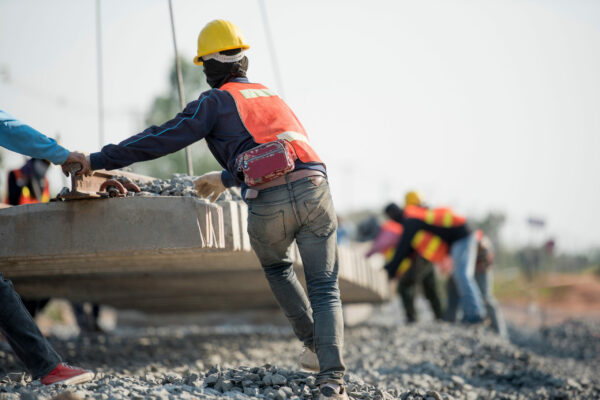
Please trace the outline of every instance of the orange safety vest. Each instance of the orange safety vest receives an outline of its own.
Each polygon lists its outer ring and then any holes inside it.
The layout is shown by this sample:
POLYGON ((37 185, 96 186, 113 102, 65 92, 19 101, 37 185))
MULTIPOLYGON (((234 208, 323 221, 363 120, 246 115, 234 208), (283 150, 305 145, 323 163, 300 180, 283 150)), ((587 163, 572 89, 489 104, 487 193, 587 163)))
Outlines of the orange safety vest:
MULTIPOLYGON (((414 218, 419 219, 430 225, 449 228, 464 225, 466 221, 464 217, 457 215, 448 208, 440 208, 432 209, 416 206, 407 206, 404 210, 404 218, 414 218)), ((426 230, 419 230, 412 239, 411 244, 414 249, 423 257, 431 262, 438 263, 444 260, 447 256, 449 252, 449 245, 438 236, 426 230)))
MULTIPOLYGON (((49 183, 47 179, 48 178, 44 178, 44 187, 41 200, 39 200, 32 194, 27 185, 21 185, 21 192, 19 198, 19 205, 30 204, 41 202, 45 203, 50 201, 49 183)), ((16 170, 10 171, 14 174, 17 184, 19 180, 23 181, 24 177, 22 172, 19 168, 16 170)), ((8 204, 8 197, 6 202, 8 204)))
POLYGON ((466 224, 466 219, 463 217, 456 214, 449 208, 438 208, 432 209, 416 206, 407 206, 404 210, 404 218, 412 218, 419 219, 430 225, 447 228, 460 226, 466 224))
POLYGON ((280 97, 268 88, 260 84, 251 83, 229 82, 223 85, 220 89, 226 91, 232 95, 235 101, 238 112, 243 123, 257 144, 261 144, 283 139, 291 144, 300 160, 305 163, 314 162, 324 164, 310 145, 308 137, 304 128, 294 113, 280 97))

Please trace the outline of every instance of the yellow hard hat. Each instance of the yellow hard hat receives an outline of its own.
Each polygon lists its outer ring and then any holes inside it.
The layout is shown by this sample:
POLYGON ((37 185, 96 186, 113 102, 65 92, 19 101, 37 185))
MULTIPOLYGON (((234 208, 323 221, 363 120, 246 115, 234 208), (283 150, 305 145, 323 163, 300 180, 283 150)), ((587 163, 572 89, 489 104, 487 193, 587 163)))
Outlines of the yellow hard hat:
POLYGON ((410 191, 406 193, 405 198, 405 206, 414 205, 412 206, 417 206, 422 204, 423 202, 423 197, 419 192, 415 191, 410 191))
POLYGON ((241 32, 237 26, 230 22, 225 20, 213 20, 203 28, 198 37, 198 50, 197 55, 193 60, 196 65, 203 65, 202 57, 213 53, 240 48, 245 50, 250 47, 246 42, 241 32))

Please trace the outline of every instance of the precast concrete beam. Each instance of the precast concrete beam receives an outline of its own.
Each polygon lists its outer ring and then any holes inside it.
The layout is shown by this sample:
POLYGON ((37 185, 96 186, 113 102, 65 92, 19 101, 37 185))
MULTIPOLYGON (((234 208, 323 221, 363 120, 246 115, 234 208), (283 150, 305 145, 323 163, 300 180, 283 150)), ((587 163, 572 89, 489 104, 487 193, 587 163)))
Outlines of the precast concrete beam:
MULTIPOLYGON (((122 308, 156 312, 218 310, 272 307, 276 304, 256 255, 251 249, 247 229, 247 206, 241 201, 227 201, 214 204, 196 197, 133 197, 26 205, 0 210, 0 269, 6 277, 12 279, 18 292, 28 298, 63 297, 77 302, 90 301, 122 308)), ((385 301, 389 296, 389 286, 382 270, 364 258, 365 248, 353 244, 352 248, 340 247, 339 278, 342 301, 346 303, 385 301)), ((291 255, 297 275, 304 284, 304 275, 298 250, 295 245, 291 255)))
POLYGON ((220 248, 224 248, 222 212, 221 208, 204 200, 190 197, 132 197, 31 204, 3 209, 0 214, 0 270, 4 271, 19 260, 26 261, 38 258, 81 256, 92 258, 118 254, 128 254, 138 252, 220 248))

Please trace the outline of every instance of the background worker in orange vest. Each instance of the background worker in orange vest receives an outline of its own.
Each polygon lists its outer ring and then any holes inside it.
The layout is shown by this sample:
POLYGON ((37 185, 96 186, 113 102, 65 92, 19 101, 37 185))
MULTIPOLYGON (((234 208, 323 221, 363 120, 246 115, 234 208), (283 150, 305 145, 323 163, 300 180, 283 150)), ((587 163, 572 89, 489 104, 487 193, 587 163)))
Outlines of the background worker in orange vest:
POLYGON ((204 138, 211 152, 225 170, 202 175, 194 184, 199 194, 216 200, 226 187, 241 185, 244 198, 248 205, 248 231, 252 246, 258 257, 274 295, 290 322, 296 335, 305 347, 300 360, 304 368, 318 371, 316 382, 320 387, 319 399, 348 399, 343 383, 345 368, 342 357, 343 321, 338 282, 338 267, 336 233, 337 222, 324 165, 312 147, 304 128, 292 111, 276 93, 262 85, 250 82, 246 77, 248 62, 245 52, 249 47, 238 28, 228 21, 216 20, 206 25, 199 34, 196 64, 203 65, 207 81, 213 89, 203 93, 176 116, 161 126, 153 126, 118 144, 110 144, 89 156, 89 165, 84 166, 83 173, 92 169, 113 169, 166 155, 204 138), (286 147, 289 156, 296 159, 278 178, 270 166, 271 158, 253 159, 261 144, 271 145, 275 142, 286 147), (308 291, 307 296, 294 272, 289 248, 295 240, 301 254, 308 291), (259 181, 247 171, 251 158, 256 169, 264 172, 259 181))
MULTIPOLYGON (((408 257, 401 261, 398 269, 389 275, 390 279, 399 279, 397 288, 404 307, 407 322, 412 323, 418 321, 418 314, 414 304, 418 285, 422 286, 424 296, 429 301, 435 319, 442 319, 443 309, 433 263, 423 257, 414 250, 408 257)), ((386 257, 386 262, 392 260, 396 247, 400 241, 403 230, 402 225, 390 218, 382 226, 380 231, 366 257, 368 257, 376 252, 382 253, 386 257)), ((386 214, 391 218, 390 213, 394 214, 394 210, 400 209, 397 205, 391 204, 386 207, 386 214)), ((407 194, 407 202, 415 202, 407 194)))
MULTIPOLYGON (((38 327, 15 291, 10 281, 5 279, 0 272, 0 330, 7 340, 18 357, 25 365, 34 379, 40 379, 42 384, 49 385, 58 383, 65 384, 83 383, 93 379, 94 374, 89 371, 69 366, 63 363, 61 358, 43 336, 38 327)), ((76 163, 85 164, 85 156, 81 153, 71 152, 57 144, 55 140, 49 138, 0 109, 0 146, 25 155, 49 160, 55 164, 76 163)))
POLYGON ((463 313, 463 321, 470 323, 477 323, 482 322, 485 314, 481 293, 474 279, 474 270, 476 258, 477 242, 475 235, 468 227, 465 219, 447 208, 431 209, 413 206, 407 206, 404 210, 397 208, 388 212, 391 218, 403 225, 404 231, 393 259, 385 265, 386 270, 395 272, 402 261, 415 249, 426 258, 432 261, 441 260, 449 253, 453 260, 454 265, 453 276, 457 286, 463 313))
MULTIPOLYGON (((488 316, 490 320, 492 329, 498 333, 501 337, 507 337, 507 327, 501 311, 492 291, 493 281, 492 267, 494 262, 494 255, 492 243, 482 230, 476 230, 476 236, 478 244, 475 271, 475 279, 481 292, 488 316)), ((444 317, 444 319, 450 322, 455 322, 459 304, 459 294, 454 280, 451 276, 447 282, 448 305, 444 317)))
MULTIPOLYGON (((32 158, 21 168, 9 172, 8 179, 8 190, 6 203, 12 205, 19 205, 50 202, 50 197, 49 182, 46 176, 47 171, 50 165, 49 161, 37 158, 32 158)), ((79 326, 82 331, 102 331, 98 324, 99 305, 93 303, 91 316, 85 312, 83 304, 73 303, 72 305, 75 316, 79 326)), ((39 299, 35 300, 23 298, 23 302, 29 313, 34 317, 45 307, 50 299, 39 299)))
POLYGON ((8 191, 6 203, 12 205, 16 205, 31 204, 41 202, 47 202, 50 200, 49 183, 45 175, 50 164, 47 160, 32 158, 26 162, 24 166, 19 169, 10 171, 8 177, 8 191))
MULTIPOLYGON (((24 166, 19 169, 10 171, 8 175, 8 188, 6 200, 6 204, 15 206, 19 205, 49 202, 50 198, 49 185, 48 179, 45 176, 50 164, 47 160, 32 158, 26 162, 24 166)), ((42 299, 34 300, 23 297, 23 302, 29 313, 34 317, 48 303, 49 299, 42 299)))

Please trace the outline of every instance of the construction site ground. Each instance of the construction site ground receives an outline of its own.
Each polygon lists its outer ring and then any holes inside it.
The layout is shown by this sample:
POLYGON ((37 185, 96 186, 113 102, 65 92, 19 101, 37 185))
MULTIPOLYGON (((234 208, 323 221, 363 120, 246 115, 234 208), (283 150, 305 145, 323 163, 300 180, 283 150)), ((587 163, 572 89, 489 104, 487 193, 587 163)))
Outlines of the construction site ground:
POLYGON ((535 327, 559 323, 572 318, 596 320, 600 322, 600 275, 591 272, 582 274, 551 273, 541 274, 530 280, 525 279, 521 274, 509 279, 497 279, 496 288, 496 295, 502 304, 503 310, 510 320, 522 326, 527 325, 535 327))
MULTIPOLYGON (((576 301, 569 300, 564 303, 573 309, 556 306, 553 301, 533 303, 521 302, 515 296, 512 301, 503 301, 503 309, 509 321, 510 340, 499 338, 484 326, 467 326, 433 322, 424 301, 419 302, 421 322, 412 326, 404 323, 398 299, 377 307, 366 321, 345 329, 346 382, 351 398, 360 399, 561 399, 600 399, 600 320, 594 311, 576 301)), ((118 312, 118 325, 109 334, 78 334, 73 320, 63 316, 64 323, 44 326, 52 333, 51 342, 67 362, 97 371, 97 377, 93 382, 75 387, 44 387, 31 381, 6 344, 0 350, 0 374, 5 376, 0 392, 0 399, 44 399, 71 392, 72 398, 121 399, 231 398, 310 399, 316 392, 314 376, 298 369, 297 356, 301 348, 279 310, 254 312, 150 315, 137 312, 118 312)), ((574 288, 566 299, 580 296, 585 304, 589 303, 589 279, 551 277, 544 282, 571 282, 574 288)), ((101 314, 105 328, 112 328, 117 314, 106 308, 101 314)), ((50 308, 50 313, 68 313, 66 302, 50 308)))

